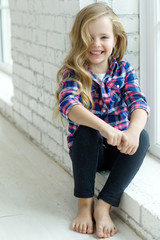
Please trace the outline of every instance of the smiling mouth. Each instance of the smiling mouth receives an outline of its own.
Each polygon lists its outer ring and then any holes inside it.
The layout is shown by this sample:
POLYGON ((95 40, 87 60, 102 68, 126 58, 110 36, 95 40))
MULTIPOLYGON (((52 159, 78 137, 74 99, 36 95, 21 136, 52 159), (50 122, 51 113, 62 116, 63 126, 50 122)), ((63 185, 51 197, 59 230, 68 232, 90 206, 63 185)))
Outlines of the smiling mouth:
POLYGON ((90 54, 93 55, 100 55, 105 51, 90 51, 90 54))

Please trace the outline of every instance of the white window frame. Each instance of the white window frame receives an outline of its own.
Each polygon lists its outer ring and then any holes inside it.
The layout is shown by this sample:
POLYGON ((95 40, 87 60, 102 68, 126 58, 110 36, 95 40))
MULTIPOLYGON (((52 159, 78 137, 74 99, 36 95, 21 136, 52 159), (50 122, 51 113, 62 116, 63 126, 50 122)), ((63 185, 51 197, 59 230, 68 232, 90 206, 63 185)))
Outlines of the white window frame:
MULTIPOLYGON (((11 50, 11 39, 8 39, 8 35, 10 35, 10 27, 9 18, 8 23, 5 23, 1 22, 0 24, 2 24, 3 31, 0 35, 1 38, 2 36, 2 39, 0 39, 0 44, 1 44, 0 48, 2 48, 2 51, 5 51, 5 59, 7 56, 7 61, 1 61, 1 58, 3 54, 4 53, 0 52, 0 54, 2 54, 0 57, 0 71, 2 71, 10 75, 11 75, 12 71, 12 67, 11 50), (7 26, 6 28, 6 24, 9 24, 8 28, 7 26), (2 43, 3 42, 5 43, 2 43)), ((0 8, 1 18, 2 16, 2 12, 6 10, 9 10, 8 0, 1 0, 0 3, 0 8)), ((9 13, 10 16, 10 11, 9 13)))
MULTIPOLYGON (((160 0, 140 0, 140 77, 141 85, 147 97, 148 102, 150 106, 151 110, 150 118, 147 124, 147 129, 149 133, 150 137, 150 147, 149 151, 154 155, 160 159, 160 144, 157 139, 160 138, 160 117, 157 113, 157 109, 160 109, 160 103, 160 98, 158 92, 160 89, 160 74, 159 66, 160 64, 160 57, 158 51, 160 54, 160 41, 158 41, 157 32, 158 32, 160 40, 160 22, 158 27, 157 21, 159 21, 158 16, 159 18, 160 12, 160 0), (159 96, 159 102, 159 104, 157 100, 159 96)), ((159 111, 160 116, 160 110, 159 111)))

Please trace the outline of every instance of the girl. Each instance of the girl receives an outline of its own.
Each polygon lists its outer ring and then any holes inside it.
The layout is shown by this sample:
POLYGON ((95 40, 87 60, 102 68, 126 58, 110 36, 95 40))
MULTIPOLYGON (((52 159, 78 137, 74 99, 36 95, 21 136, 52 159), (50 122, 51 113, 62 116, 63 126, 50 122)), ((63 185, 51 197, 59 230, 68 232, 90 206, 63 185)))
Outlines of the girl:
POLYGON ((93 219, 96 223, 96 230, 98 238, 107 238, 112 236, 117 233, 117 229, 110 216, 110 210, 112 205, 118 207, 120 200, 122 194, 137 172, 142 163, 149 146, 149 140, 148 135, 144 128, 149 110, 145 97, 141 92, 135 72, 130 64, 122 59, 126 50, 127 44, 127 37, 124 29, 120 21, 114 12, 104 3, 95 3, 86 7, 79 12, 76 18, 70 35, 71 39, 71 49, 62 67, 59 71, 57 76, 59 87, 56 93, 57 100, 61 114, 69 121, 69 134, 68 139, 69 153, 73 164, 74 186, 74 194, 78 199, 78 213, 72 224, 72 229, 80 233, 93 233, 93 219), (95 209, 93 200, 95 175, 97 171, 103 170, 110 170, 110 176, 99 194, 95 209))

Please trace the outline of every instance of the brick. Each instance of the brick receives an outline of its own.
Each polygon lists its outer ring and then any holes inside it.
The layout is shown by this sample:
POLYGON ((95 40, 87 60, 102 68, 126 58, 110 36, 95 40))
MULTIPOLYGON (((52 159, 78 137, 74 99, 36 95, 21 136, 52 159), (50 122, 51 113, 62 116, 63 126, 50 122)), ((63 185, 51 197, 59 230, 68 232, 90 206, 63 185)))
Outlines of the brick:
POLYGON ((19 115, 21 111, 20 110, 20 103, 16 98, 15 96, 13 99, 13 110, 19 113, 19 115))
MULTIPOLYGON (((54 83, 53 79, 47 78, 46 76, 45 81, 44 89, 50 93, 52 95, 53 95, 52 83, 53 84, 54 83)), ((56 79, 56 76, 53 78, 56 79)), ((52 96, 52 97, 53 97, 54 96, 52 96)))
POLYGON ((65 51, 68 52, 71 47, 71 45, 69 35, 66 35, 65 38, 65 51))
POLYGON ((55 49, 51 48, 52 47, 49 47, 45 48, 44 52, 45 50, 44 54, 45 58, 43 58, 47 61, 46 62, 54 64, 56 63, 55 56, 55 49))
MULTIPOLYGON (((104 0, 104 1, 107 5, 111 7, 112 5, 112 0, 104 0)), ((101 0, 97 0, 96 2, 103 2, 101 0)))
POLYGON ((26 119, 25 119, 19 114, 15 111, 13 113, 13 118, 17 126, 21 128, 19 129, 21 129, 27 133, 28 133, 28 123, 26 119))
POLYGON ((34 12, 39 13, 43 12, 43 7, 44 9, 43 3, 44 5, 43 1, 39 0, 28 0, 28 8, 29 12, 31 12, 36 13, 34 12))
POLYGON ((62 14, 62 16, 56 16, 54 17, 55 23, 54 31, 58 32, 59 33, 65 33, 65 18, 62 14))
POLYGON ((93 0, 89 0, 83 1, 85 0, 80 0, 79 2, 80 6, 80 10, 81 9, 89 5, 90 4, 92 4, 98 2, 98 1, 93 0))
POLYGON ((54 17, 49 15, 50 16, 46 15, 40 15, 38 18, 38 27, 43 30, 50 31, 54 31, 55 21, 54 17))
POLYGON ((22 92, 18 89, 15 87, 14 90, 14 98, 15 96, 18 101, 22 101, 22 92))
POLYGON ((49 92, 44 91, 44 104, 51 109, 53 109, 53 108, 55 105, 55 100, 53 96, 48 93, 49 92))
POLYGON ((139 52, 140 48, 139 36, 137 35, 129 35, 128 38, 128 51, 131 52, 135 52, 133 53, 139 52))
POLYGON ((138 0, 113 0, 112 3, 112 8, 115 13, 119 15, 120 14, 138 14, 138 0))
POLYGON ((64 147, 65 151, 68 151, 68 146, 67 139, 67 135, 65 131, 63 133, 63 149, 64 147))
POLYGON ((21 25, 23 25, 23 14, 20 12, 18 12, 17 9, 15 9, 16 11, 11 11, 11 14, 12 24, 16 24, 20 26, 21 25))
POLYGON ((32 53, 29 53, 29 55, 30 55, 36 59, 38 60, 42 60, 46 59, 46 55, 44 53, 46 49, 46 47, 45 46, 41 46, 41 47, 38 45, 34 43, 32 43, 32 53))
POLYGON ((62 132, 60 132, 58 128, 54 127, 52 124, 48 123, 48 134, 53 140, 54 138, 54 142, 55 141, 60 145, 62 145, 62 132))
POLYGON ((34 125, 29 123, 28 126, 28 132, 33 139, 34 139, 39 143, 41 143, 41 133, 39 129, 38 129, 34 126, 32 126, 34 125))
POLYGON ((71 30, 75 19, 75 17, 71 16, 66 16, 66 18, 65 25, 66 23, 65 31, 66 33, 70 33, 71 30))
POLYGON ((60 7, 63 11, 64 14, 70 15, 74 15, 78 13, 79 11, 79 0, 64 0, 64 2, 60 1, 59 0, 60 7))
POLYGON ((65 50, 65 39, 63 34, 59 33, 54 33, 48 32, 47 35, 47 44, 48 46, 53 48, 56 49, 65 50))
POLYGON ((15 63, 19 65, 21 65, 27 68, 29 68, 29 57, 25 55, 24 54, 17 51, 14 51, 13 49, 12 54, 12 58, 15 63))
POLYGON ((25 44, 24 40, 20 39, 19 39, 12 37, 12 46, 14 46, 14 50, 18 50, 20 52, 24 52, 24 44, 25 44))
POLYGON ((43 116, 40 116, 37 114, 33 112, 33 123, 36 127, 42 131, 42 132, 47 133, 47 122, 41 117, 43 116))
POLYGON ((36 83, 35 76, 32 70, 18 64, 17 64, 15 65, 14 66, 14 73, 15 73, 20 77, 26 80, 27 82, 35 84, 33 83, 36 83))
POLYGON ((12 105, 8 104, 7 103, 5 108, 6 112, 5 115, 10 119, 12 120, 13 118, 13 109, 12 105))
POLYGON ((61 67, 64 61, 65 56, 66 58, 66 53, 64 51, 58 50, 56 51, 55 52, 55 57, 56 61, 55 62, 57 66, 61 67))
POLYGON ((44 118, 51 123, 52 123, 53 109, 51 109, 46 106, 44 106, 44 118))
POLYGON ((23 93, 22 96, 22 100, 21 101, 24 105, 29 106, 30 97, 27 95, 23 93))
POLYGON ((21 104, 20 105, 20 112, 23 117, 30 122, 32 122, 32 111, 30 109, 25 106, 21 104))
POLYGON ((33 41, 37 44, 41 45, 46 46, 47 42, 47 40, 46 31, 45 31, 34 29, 33 32, 33 41))
POLYGON ((46 134, 42 134, 42 143, 48 150, 48 151, 52 153, 52 157, 53 156, 58 160, 62 162, 62 147, 58 144, 46 134))
POLYGON ((44 62, 44 75, 52 79, 53 79, 54 75, 55 77, 59 69, 55 66, 53 64, 47 63, 44 62))
POLYGON ((9 6, 11 10, 11 11, 16 10, 16 0, 9 0, 9 6))
POLYGON ((120 19, 124 27, 127 34, 130 33, 140 32, 139 31, 139 25, 138 16, 136 15, 121 15, 123 16, 119 16, 120 19))
POLYGON ((42 61, 39 61, 33 58, 30 58, 30 68, 34 71, 38 73, 43 74, 43 65, 42 61))
POLYGON ((45 2, 42 1, 43 7, 42 12, 46 14, 55 14, 60 11, 59 0, 53 0, 55 1, 51 0, 45 0, 45 2))
POLYGON ((124 60, 129 61, 131 65, 132 65, 135 70, 137 70, 139 66, 139 54, 138 53, 134 53, 132 50, 131 52, 127 52, 124 57, 124 60))
POLYGON ((38 109, 38 105, 36 100, 35 99, 31 99, 30 97, 29 102, 29 108, 32 110, 36 111, 38 109))
MULTIPOLYGON (((15 1, 14 1, 16 8, 16 9, 26 12, 28 11, 28 1, 17 0, 15 1)), ((10 1, 11 3, 11 0, 10 1)))
POLYGON ((73 174, 72 171, 72 162, 69 155, 68 151, 63 150, 62 155, 62 163, 68 171, 72 174, 73 174))

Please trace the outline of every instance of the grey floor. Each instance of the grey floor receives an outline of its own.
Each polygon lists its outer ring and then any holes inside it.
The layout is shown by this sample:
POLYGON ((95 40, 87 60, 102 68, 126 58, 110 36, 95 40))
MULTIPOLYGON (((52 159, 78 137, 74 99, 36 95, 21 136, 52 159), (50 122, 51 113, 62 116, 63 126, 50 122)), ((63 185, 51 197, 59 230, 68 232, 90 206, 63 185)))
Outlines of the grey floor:
MULTIPOLYGON (((77 200, 73 196, 73 178, 66 172, 49 157, 13 126, 5 119, 0 114, 0 240, 64 240, 82 240, 97 239, 96 234, 91 235, 79 234, 71 230, 71 223, 76 213, 77 200)), ((119 230, 118 234, 111 238, 114 240, 141 240, 130 228, 117 218, 113 216, 115 222, 119 230)))

